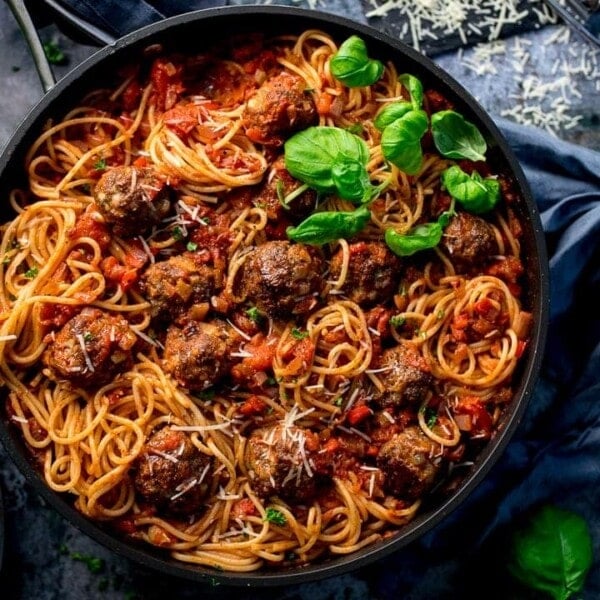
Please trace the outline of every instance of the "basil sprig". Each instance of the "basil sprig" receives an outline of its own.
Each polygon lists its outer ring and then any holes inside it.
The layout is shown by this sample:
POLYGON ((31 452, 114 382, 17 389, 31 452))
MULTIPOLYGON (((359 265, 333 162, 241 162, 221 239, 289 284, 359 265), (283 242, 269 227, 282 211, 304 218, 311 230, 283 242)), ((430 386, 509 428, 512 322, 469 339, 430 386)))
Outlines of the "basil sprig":
POLYGON ((337 52, 330 60, 330 69, 333 76, 340 81, 349 87, 358 87, 369 86, 379 80, 384 70, 384 66, 380 61, 369 58, 365 43, 360 37, 353 35, 343 42, 337 52))
POLYGON ((583 589, 587 574, 592 565, 592 541, 588 526, 585 520, 577 514, 552 505, 545 505, 536 511, 526 524, 513 532, 508 560, 508 570, 518 581, 535 590, 544 592, 556 600, 566 600, 583 589))
POLYGON ((420 109, 423 103, 424 95, 422 84, 420 80, 411 74, 406 73, 399 76, 399 82, 408 90, 411 105, 416 109, 420 109))
POLYGON ((421 167, 423 159, 421 140, 430 125, 427 114, 421 109, 424 96, 422 84, 419 79, 409 74, 404 74, 399 77, 399 80, 408 92, 410 100, 404 100, 387 104, 375 117, 374 124, 377 129, 382 132, 381 145, 383 156, 390 162, 409 175, 417 174, 421 167))
POLYGON ((482 214, 488 212, 494 208, 500 199, 500 184, 498 180, 491 178, 483 178, 479 173, 475 171, 470 175, 466 174, 458 165, 454 165, 446 169, 442 174, 442 183, 450 195, 455 199, 469 212, 475 214, 482 214))
POLYGON ((455 214, 453 209, 442 213, 435 222, 420 224, 414 227, 405 234, 401 234, 392 229, 387 229, 385 233, 385 241, 389 248, 397 255, 403 257, 412 255, 420 251, 436 247, 439 243, 442 237, 444 228, 446 227, 451 217, 455 214))
POLYGON ((287 140, 284 146, 286 167, 292 176, 320 192, 327 193, 336 193, 339 197, 356 203, 369 202, 382 188, 371 185, 366 167, 369 157, 369 150, 363 139, 346 130, 334 127, 316 126, 299 132, 287 140))
POLYGON ((423 110, 410 110, 384 128, 381 138, 382 153, 387 160, 409 175, 417 174, 422 166, 423 158, 421 139, 429 127, 427 115, 423 110))
POLYGON ((294 241, 314 245, 321 245, 341 239, 349 239, 361 231, 366 225, 370 219, 371 215, 370 211, 365 204, 352 211, 325 211, 313 213, 296 227, 288 227, 286 231, 288 238, 294 241))
POLYGON ((476 126, 457 112, 450 110, 446 110, 431 114, 431 128, 435 146, 444 157, 455 159, 466 159, 474 161, 484 161, 487 148, 486 141, 476 126))

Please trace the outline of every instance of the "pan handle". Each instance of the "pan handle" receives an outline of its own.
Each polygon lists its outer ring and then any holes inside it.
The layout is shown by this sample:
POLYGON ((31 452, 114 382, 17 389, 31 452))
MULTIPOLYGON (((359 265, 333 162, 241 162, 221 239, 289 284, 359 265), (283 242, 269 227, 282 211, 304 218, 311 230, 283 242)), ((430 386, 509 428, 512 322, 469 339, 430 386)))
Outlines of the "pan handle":
POLYGON ((49 63, 46 57, 44 49, 35 26, 27 9, 23 0, 6 0, 17 21, 21 29, 29 48, 44 91, 47 92, 55 85, 56 80, 49 63))

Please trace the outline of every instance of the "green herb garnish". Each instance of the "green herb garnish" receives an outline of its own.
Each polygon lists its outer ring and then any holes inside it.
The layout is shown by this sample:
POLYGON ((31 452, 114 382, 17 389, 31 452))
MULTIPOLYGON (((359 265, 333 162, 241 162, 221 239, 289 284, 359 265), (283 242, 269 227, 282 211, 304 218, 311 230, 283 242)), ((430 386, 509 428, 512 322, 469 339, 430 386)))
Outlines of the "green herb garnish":
POLYGON ((286 231, 288 238, 298 242, 316 245, 321 245, 341 239, 349 239, 364 229, 371 217, 370 211, 366 206, 362 206, 353 211, 326 211, 314 213, 295 227, 288 227, 286 231))
POLYGON ((443 156, 454 159, 468 159, 474 161, 484 161, 487 148, 486 142, 479 130, 474 124, 468 121, 460 114, 451 110, 436 112, 431 117, 431 128, 434 142, 436 147, 443 156))
POLYGON ((38 274, 40 270, 36 267, 31 267, 31 268, 27 270, 24 274, 26 278, 30 279, 34 279, 38 274))
POLYGON ((381 142, 382 153, 386 159, 407 174, 414 175, 418 173, 424 160, 421 146, 421 139, 428 129, 429 124, 427 114, 422 110, 416 110, 412 109, 386 126, 382 133, 381 142))
POLYGON ((264 317, 264 315, 260 312, 258 308, 254 306, 246 310, 246 314, 250 320, 257 324, 259 324, 263 321, 264 317))
POLYGON ((197 250, 198 246, 198 244, 190 241, 190 242, 187 243, 186 248, 188 251, 193 252, 197 250))
POLYGON ((393 252, 399 256, 410 256, 420 251, 433 248, 437 246, 442 238, 443 230, 447 225, 451 216, 455 214, 453 208, 449 211, 446 211, 439 216, 437 221, 418 225, 414 227, 405 234, 401 234, 392 229, 385 230, 385 240, 388 246, 393 252))
POLYGON ((402 315, 393 315, 389 320, 389 322, 392 327, 397 328, 403 326, 406 322, 406 318, 402 315))
POLYGON ((98 573, 102 571, 104 567, 104 561, 100 558, 82 554, 78 552, 75 552, 70 555, 72 559, 83 562, 91 573, 98 573))
POLYGON ((585 520, 575 513, 552 505, 545 505, 536 511, 527 522, 513 533, 508 560, 508 570, 517 580, 532 589, 546 593, 555 600, 566 600, 583 589, 586 577, 593 561, 592 540, 588 526, 585 520))
POLYGON ((303 331, 299 329, 294 327, 291 331, 291 335, 297 340, 302 340, 308 337, 309 335, 308 331, 303 331))
POLYGON ((50 64, 61 64, 65 62, 66 56, 55 41, 50 41, 43 44, 43 48, 47 59, 50 64))
POLYGON ((469 175, 462 170, 459 166, 454 165, 446 169, 442 174, 442 182, 448 193, 462 205, 464 209, 473 214, 482 214, 491 211, 496 205, 500 199, 500 184, 498 180, 493 178, 484 178, 476 171, 469 175))
POLYGON ((380 79, 384 70, 384 65, 380 61, 369 58, 365 43, 360 37, 353 35, 342 43, 338 51, 330 60, 330 69, 333 76, 340 81, 349 87, 359 87, 371 85, 380 79))
POLYGON ((90 332, 86 332, 83 334, 83 338, 85 342, 89 342, 93 341, 94 337, 92 333, 90 332))
POLYGON ((182 228, 178 226, 176 226, 172 231, 172 236, 175 241, 182 241, 184 238, 184 234, 182 228))
POLYGON ((285 525, 287 521, 285 515, 279 510, 272 507, 268 507, 263 521, 267 521, 276 525, 283 526, 285 525))
POLYGON ((105 158, 101 158, 97 160, 97 161, 94 165, 94 169, 97 171, 103 171, 106 169, 107 165, 105 158))
POLYGON ((369 202, 382 188, 372 185, 366 168, 369 158, 369 152, 366 142, 361 138, 341 128, 324 126, 315 126, 303 130, 289 138, 285 143, 285 166, 292 176, 322 193, 335 193, 341 198, 357 203, 369 202))

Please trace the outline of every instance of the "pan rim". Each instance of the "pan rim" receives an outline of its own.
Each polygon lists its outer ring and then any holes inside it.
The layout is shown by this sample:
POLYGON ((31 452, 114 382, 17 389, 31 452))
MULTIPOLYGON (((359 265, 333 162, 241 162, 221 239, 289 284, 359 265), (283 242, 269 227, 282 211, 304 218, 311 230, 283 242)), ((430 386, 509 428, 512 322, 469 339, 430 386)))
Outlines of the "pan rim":
POLYGON ((204 9, 175 16, 139 29, 102 48, 78 65, 45 94, 23 120, 7 144, 0 158, 0 182, 18 149, 31 132, 32 127, 65 93, 74 82, 105 62, 107 58, 179 27, 254 15, 255 19, 262 15, 279 16, 289 19, 299 17, 324 27, 330 26, 364 35, 390 49, 393 55, 404 55, 440 84, 441 88, 451 90, 483 124, 488 134, 494 141, 516 180, 531 222, 539 270, 537 306, 533 308, 537 315, 531 338, 531 348, 522 370, 518 388, 501 430, 479 455, 478 464, 455 492, 438 507, 417 517, 389 538, 347 556, 285 571, 260 571, 248 573, 224 572, 175 560, 153 548, 137 545, 112 535, 77 511, 64 496, 52 491, 25 455, 18 448, 5 420, 0 420, 0 438, 8 454, 31 486, 65 519, 91 538, 115 553, 153 570, 194 581, 216 581, 226 585, 265 587, 308 582, 354 571, 405 547, 440 523, 463 502, 486 476, 502 454, 521 421, 539 375, 545 344, 549 311, 549 271, 541 219, 524 174, 512 150, 491 117, 459 82, 425 56, 405 44, 370 26, 333 14, 301 8, 272 5, 252 6, 247 5, 204 9))

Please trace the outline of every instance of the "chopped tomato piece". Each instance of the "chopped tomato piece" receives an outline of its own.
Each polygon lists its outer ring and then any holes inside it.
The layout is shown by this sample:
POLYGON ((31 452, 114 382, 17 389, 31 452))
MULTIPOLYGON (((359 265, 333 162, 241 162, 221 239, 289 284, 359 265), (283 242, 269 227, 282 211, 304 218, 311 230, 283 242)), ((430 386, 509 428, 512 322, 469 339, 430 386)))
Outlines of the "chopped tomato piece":
POLYGON ((248 397, 240 407, 239 411, 241 414, 246 416, 259 415, 264 413, 268 407, 264 400, 258 396, 254 395, 248 397))
POLYGON ((371 415, 371 409, 367 405, 363 404, 352 407, 346 416, 346 421, 352 426, 356 426, 367 418, 371 415))

